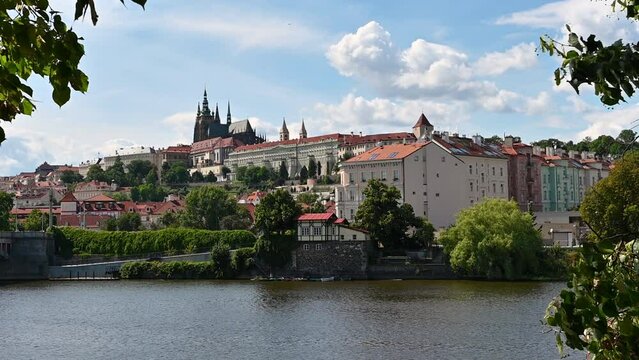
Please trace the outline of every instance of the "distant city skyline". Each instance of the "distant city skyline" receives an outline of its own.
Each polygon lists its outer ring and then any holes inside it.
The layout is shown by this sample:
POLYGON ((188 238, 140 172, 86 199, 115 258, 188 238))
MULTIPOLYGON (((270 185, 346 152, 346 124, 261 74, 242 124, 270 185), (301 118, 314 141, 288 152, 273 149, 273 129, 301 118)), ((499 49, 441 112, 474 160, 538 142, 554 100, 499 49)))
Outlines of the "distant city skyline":
MULTIPOLYGON (((95 27, 87 20, 72 23, 77 33, 84 37, 86 55, 80 66, 91 78, 87 94, 73 93, 70 102, 60 109, 52 102, 50 86, 41 79, 31 78, 37 109, 32 117, 20 117, 10 124, 3 124, 8 139, 0 147, 0 176, 30 171, 43 162, 70 164, 113 153, 117 148, 138 145, 159 147, 192 142, 197 106, 205 86, 212 106, 218 103, 223 110, 230 100, 234 122, 248 118, 258 133, 276 141, 283 116, 294 138, 304 120, 309 136, 335 132, 370 133, 408 131, 423 111, 437 130, 489 136, 512 134, 527 142, 552 136, 566 141, 604 134, 615 136, 639 117, 636 100, 609 110, 584 86, 580 97, 567 85, 555 86, 552 77, 559 60, 535 52, 540 34, 564 38, 566 22, 578 33, 595 33, 607 44, 619 38, 638 39, 638 26, 610 13, 608 3, 578 0, 504 3, 500 1, 427 2, 405 1, 390 7, 388 2, 293 1, 276 3, 261 1, 240 4, 230 1, 200 2, 148 1, 145 12, 128 2, 126 7, 116 0, 97 3, 100 20, 95 27)), ((73 1, 52 0, 53 9, 63 11, 68 22, 73 11, 73 1)))

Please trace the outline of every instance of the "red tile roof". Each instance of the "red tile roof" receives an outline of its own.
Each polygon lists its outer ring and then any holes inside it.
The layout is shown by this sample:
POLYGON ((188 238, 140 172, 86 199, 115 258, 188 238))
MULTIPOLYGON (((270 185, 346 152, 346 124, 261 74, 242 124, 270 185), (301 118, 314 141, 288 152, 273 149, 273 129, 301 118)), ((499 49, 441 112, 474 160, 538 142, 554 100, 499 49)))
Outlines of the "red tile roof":
POLYGON ((428 144, 429 142, 424 143, 404 144, 394 144, 377 147, 369 150, 346 161, 346 163, 389 160, 396 160, 405 158, 428 144))
POLYGON ((99 194, 84 201, 87 202, 115 202, 116 200, 112 198, 102 194, 99 194))
POLYGON ((449 136, 447 141, 444 140, 441 135, 434 135, 432 139, 456 156, 472 156, 496 158, 506 158, 506 156, 502 153, 501 148, 487 144, 479 145, 474 143, 473 139, 455 136, 449 136))
POLYGON ((336 217, 334 213, 308 213, 301 215, 296 219, 299 221, 326 221, 334 219, 336 217))
POLYGON ((69 191, 64 195, 60 201, 60 203, 65 202, 76 202, 78 201, 71 191, 69 191))
POLYGON ((169 146, 161 152, 169 153, 167 152, 180 153, 189 153, 191 150, 191 146, 189 145, 180 145, 176 146, 169 146))
POLYGON ((197 153, 209 151, 220 148, 234 147, 240 147, 244 145, 240 140, 232 138, 225 138, 217 137, 193 143, 191 147, 190 153, 197 153))
POLYGON ((345 136, 344 134, 334 133, 330 134, 299 139, 295 139, 280 141, 267 142, 258 144, 241 146, 235 149, 235 152, 248 151, 260 149, 266 149, 282 145, 305 144, 309 143, 313 143, 331 140, 337 141, 345 136))
POLYGON ((397 141, 406 140, 412 142, 416 139, 413 133, 407 132, 399 132, 395 133, 387 133, 367 135, 362 136, 354 135, 347 135, 343 137, 342 141, 342 145, 355 145, 369 143, 374 143, 388 141, 393 140, 397 141))

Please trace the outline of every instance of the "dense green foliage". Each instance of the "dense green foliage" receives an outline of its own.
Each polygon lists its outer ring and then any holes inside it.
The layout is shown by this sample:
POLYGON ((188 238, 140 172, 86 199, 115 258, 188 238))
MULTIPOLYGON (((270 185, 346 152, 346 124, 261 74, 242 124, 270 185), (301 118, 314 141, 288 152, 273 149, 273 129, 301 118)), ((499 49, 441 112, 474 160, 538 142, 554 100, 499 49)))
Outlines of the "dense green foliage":
POLYGON ((238 206, 228 191, 216 186, 202 186, 191 191, 186 198, 186 211, 183 224, 185 226, 213 230, 220 230, 221 221, 224 217, 238 213, 238 206))
POLYGON ((131 199, 134 201, 163 201, 168 194, 167 189, 154 183, 145 183, 131 188, 131 199))
POLYGON ((248 210, 244 207, 238 206, 235 214, 228 215, 224 217, 220 220, 220 226, 222 230, 246 230, 251 228, 252 224, 252 219, 248 210))
POLYGON ((558 345, 565 344, 571 348, 586 349, 598 359, 630 359, 639 358, 639 268, 639 153, 635 152, 628 154, 616 164, 609 177, 598 182, 587 194, 580 209, 584 221, 588 224, 592 231, 591 235, 585 243, 574 267, 567 288, 549 304, 545 318, 548 324, 556 328, 558 345))
POLYGON ((230 263, 231 269, 235 274, 238 274, 251 269, 254 265, 256 252, 255 247, 244 247, 236 250, 232 252, 230 263))
POLYGON ((303 212, 308 213, 320 213, 325 212, 325 208, 320 201, 319 194, 310 192, 300 193, 297 197, 296 201, 300 204, 303 212))
POLYGON ((23 226, 24 230, 29 231, 40 231, 45 230, 48 225, 48 220, 47 215, 41 212, 40 210, 35 209, 31 211, 31 212, 24 221, 23 226))
POLYGON ((110 231, 139 231, 142 227, 141 218, 139 214, 135 212, 128 212, 123 214, 116 218, 111 218, 105 222, 105 230, 110 231))
POLYGON ((277 173, 273 170, 269 168, 260 166, 242 166, 237 169, 236 174, 236 179, 241 182, 245 184, 248 188, 270 188, 277 181, 279 177, 279 173, 277 173))
POLYGON ((283 160, 280 164, 278 174, 280 179, 287 180, 289 177, 289 175, 287 167, 285 162, 283 160))
POLYGON ((0 191, 0 231, 4 231, 11 230, 10 221, 9 223, 10 212, 13 207, 13 197, 9 194, 3 191, 0 191))
POLYGON ((202 262, 186 261, 162 262, 156 261, 137 261, 123 264, 120 270, 120 277, 124 279, 212 279, 224 277, 219 270, 215 263, 211 261, 202 262))
POLYGON ((639 142, 637 142, 637 133, 629 128, 621 131, 619 135, 615 138, 608 135, 601 135, 595 139, 587 137, 575 144, 572 140, 565 142, 555 138, 541 139, 531 144, 542 147, 550 147, 567 150, 594 152, 597 156, 606 156, 610 155, 615 158, 620 156, 629 151, 639 149, 639 142))
POLYGON ((371 238, 376 241, 381 242, 385 249, 389 249, 406 248, 412 241, 407 233, 408 229, 412 226, 418 225, 418 220, 415 216, 411 205, 407 204, 400 205, 401 194, 397 188, 393 186, 389 186, 378 180, 374 179, 369 181, 363 192, 365 198, 360 205, 355 216, 355 225, 370 232, 371 238))
POLYGON ((171 228, 153 231, 149 230, 133 232, 119 231, 91 231, 77 228, 61 227, 61 232, 73 245, 73 252, 76 254, 80 253, 114 255, 129 255, 159 252, 192 252, 196 250, 203 251, 210 250, 216 243, 223 243, 233 248, 252 246, 256 241, 255 237, 251 232, 242 230, 224 231, 214 231, 178 228, 171 228))
POLYGON ((125 171, 124 164, 121 159, 120 156, 116 156, 114 163, 106 169, 104 175, 109 183, 114 183, 121 187, 125 186, 129 186, 130 184, 129 178, 125 171))
POLYGON ((291 194, 284 190, 280 189, 266 195, 255 209, 255 225, 260 231, 266 234, 274 233, 283 234, 288 230, 294 230, 296 227, 296 219, 301 213, 300 206, 296 203, 291 194))
POLYGON ((308 177, 314 179, 317 177, 317 163, 312 159, 309 160, 308 171, 308 177))
POLYGON ((184 184, 188 183, 191 179, 190 175, 187 168, 183 163, 172 163, 168 169, 163 167, 162 175, 162 181, 166 184, 173 185, 184 184))
POLYGON ((84 177, 77 172, 70 170, 66 170, 62 172, 60 176, 60 180, 65 184, 69 185, 70 184, 74 184, 82 181, 84 177))
POLYGON ((290 230, 283 233, 265 233, 259 237, 255 245, 255 250, 257 258, 270 266, 275 268, 284 266, 290 261, 292 252, 298 245, 296 232, 290 230))
MULTIPOLYGON (((606 105, 613 106, 633 95, 639 84, 639 46, 635 39, 626 43, 621 38, 610 45, 605 45, 592 34, 586 37, 579 35, 571 30, 570 26, 566 25, 568 32, 568 43, 565 44, 555 40, 546 35, 540 38, 540 47, 543 52, 548 52, 551 56, 556 55, 563 60, 560 67, 554 71, 557 86, 564 80, 573 87, 575 91, 579 94, 579 87, 585 83, 593 86, 595 95, 599 96, 601 102, 606 105)), ((625 16, 631 20, 639 20, 639 2, 635 0, 605 0, 614 8, 625 12, 625 16)))
POLYGON ((424 248, 429 248, 433 244, 435 235, 434 236, 435 231, 434 226, 427 220, 422 218, 418 218, 415 227, 415 232, 412 237, 413 245, 417 247, 424 248))
POLYGON ((97 164, 94 164, 89 167, 86 178, 86 181, 95 181, 106 182, 107 180, 107 176, 101 166, 97 164))
POLYGON ((490 278, 506 278, 510 279, 537 274, 539 269, 539 257, 542 247, 541 236, 535 228, 533 216, 519 210, 517 203, 498 199, 489 199, 469 208, 463 209, 459 214, 455 225, 443 232, 439 240, 444 247, 444 251, 449 255, 451 265, 454 270, 473 275, 481 275, 490 278))

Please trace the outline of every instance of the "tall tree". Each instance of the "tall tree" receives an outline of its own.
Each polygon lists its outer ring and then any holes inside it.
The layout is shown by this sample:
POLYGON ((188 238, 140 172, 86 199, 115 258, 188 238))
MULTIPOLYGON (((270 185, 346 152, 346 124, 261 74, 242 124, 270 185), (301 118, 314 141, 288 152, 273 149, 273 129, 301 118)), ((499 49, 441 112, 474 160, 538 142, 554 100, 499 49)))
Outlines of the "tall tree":
POLYGON ((192 182, 202 182, 204 181, 204 177, 200 171, 196 171, 191 174, 191 178, 192 182))
MULTIPOLYGON (((3 92, 3 99, 0 103, 0 121, 13 121, 18 114, 31 115, 34 109, 33 90, 27 83, 32 74, 47 78, 52 88, 52 98, 57 105, 62 106, 70 100, 71 89, 85 93, 88 88, 88 77, 79 67, 80 60, 84 55, 84 47, 81 43, 81 39, 63 20, 61 14, 50 7, 48 0, 22 0, 5 2, 0 10, 0 33, 2 56, 0 67, 0 87, 3 92)), ((98 15, 95 9, 94 1, 84 0, 76 0, 74 19, 80 19, 89 9, 93 25, 97 23, 98 15)), ((0 126, 0 143, 5 140, 5 131, 0 126)), ((147 0, 131 0, 143 6, 147 0)))
POLYGON ((99 164, 94 164, 89 167, 86 178, 87 181, 97 181, 106 182, 107 180, 107 175, 99 164))
POLYGON ((306 183, 309 173, 308 175, 308 170, 306 166, 303 166, 300 170, 300 175, 299 175, 301 183, 306 183))
POLYGON ((27 217, 23 225, 26 231, 37 231, 44 230, 48 224, 48 220, 46 220, 46 215, 39 210, 36 209, 31 211, 31 213, 27 217))
POLYGON ((355 216, 355 225, 369 231, 372 239, 382 243, 385 248, 400 248, 404 246, 408 240, 407 230, 418 223, 411 205, 407 204, 400 204, 401 195, 399 190, 395 186, 390 186, 376 179, 372 179, 368 183, 363 192, 365 198, 360 205, 355 216))
POLYGON ((10 212, 13 207, 13 197, 9 194, 3 191, 0 191, 0 231, 6 231, 10 230, 10 223, 9 219, 10 215, 10 212))
POLYGON ((537 273, 539 264, 538 255, 542 249, 541 235, 535 227, 533 216, 520 210, 516 202, 497 199, 490 199, 463 210, 459 214, 454 226, 444 231, 439 240, 444 247, 444 251, 450 256, 450 262, 453 269, 469 274, 485 276, 489 278, 514 278, 533 275, 537 273))
POLYGON ((65 184, 69 185, 70 184, 74 184, 82 181, 83 179, 82 175, 81 175, 77 172, 70 170, 64 170, 60 176, 60 180, 65 184))
POLYGON ((167 171, 163 172, 162 177, 164 183, 172 185, 185 184, 189 182, 190 176, 188 171, 185 166, 181 163, 175 163, 169 166, 171 167, 167 171))
POLYGON ((126 167, 129 177, 131 186, 135 186, 144 182, 146 177, 149 173, 154 167, 154 166, 150 161, 146 160, 132 160, 126 167))
POLYGON ((288 170, 285 162, 283 160, 280 164, 278 174, 279 172, 279 178, 285 180, 287 180, 289 176, 288 170))
POLYGON ((279 189, 266 195, 257 206, 255 210, 255 222, 258 229, 265 233, 274 233, 283 234, 288 230, 294 230, 296 227, 296 219, 301 213, 300 207, 289 193, 283 189, 279 189))
POLYGON ((221 219, 229 215, 237 214, 237 204, 227 191, 219 187, 211 186, 203 186, 190 191, 186 198, 186 208, 187 216, 194 221, 193 226, 211 230, 219 230, 221 219))
POLYGON ((308 177, 312 179, 316 178, 317 174, 317 167, 316 162, 312 159, 309 160, 308 173, 308 177))
POLYGON ((119 186, 128 186, 129 184, 128 177, 124 169, 124 165, 120 157, 121 156, 117 156, 113 164, 106 169, 105 174, 107 181, 111 183, 115 182, 119 186))

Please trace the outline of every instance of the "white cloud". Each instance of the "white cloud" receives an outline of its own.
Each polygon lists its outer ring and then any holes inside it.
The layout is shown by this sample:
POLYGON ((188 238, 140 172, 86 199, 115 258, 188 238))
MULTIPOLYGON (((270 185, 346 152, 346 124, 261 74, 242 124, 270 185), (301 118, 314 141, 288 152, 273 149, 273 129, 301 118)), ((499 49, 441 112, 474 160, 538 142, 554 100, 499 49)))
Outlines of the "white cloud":
POLYGON ((191 112, 180 112, 171 115, 163 119, 162 122, 173 129, 177 143, 188 144, 192 142, 195 120, 195 115, 191 112))
POLYGON ((467 104, 460 101, 440 102, 425 100, 400 100, 394 101, 384 98, 377 98, 369 99, 349 93, 336 104, 317 103, 312 111, 313 115, 305 119, 307 131, 317 134, 338 132, 345 133, 361 131, 366 134, 385 132, 410 131, 422 111, 431 119, 437 129, 445 129, 456 130, 468 121, 469 110, 467 104))
POLYGON ((198 33, 206 36, 220 38, 225 40, 242 49, 257 48, 266 48, 306 50, 318 50, 324 47, 326 36, 321 32, 305 25, 301 19, 297 21, 271 15, 252 13, 244 11, 239 12, 229 9, 225 9, 224 16, 213 19, 209 16, 204 16, 197 14, 173 14, 163 20, 164 26, 172 31, 181 31, 198 33))
POLYGON ((618 39, 634 37, 639 33, 639 25, 634 21, 628 21, 622 13, 613 13, 609 1, 564 0, 549 3, 533 9, 510 14, 498 19, 496 23, 502 25, 518 25, 536 28, 545 28, 566 34, 565 24, 569 24, 574 32, 584 35, 595 34, 602 41, 609 43, 618 39))
POLYGON ((639 119, 639 105, 636 104, 625 108, 617 110, 595 111, 587 114, 583 117, 588 123, 588 127, 577 134, 577 139, 582 139, 587 136, 594 138, 605 134, 615 137, 624 129, 628 129, 639 124, 636 119, 639 119))
POLYGON ((532 43, 521 43, 503 52, 492 52, 485 55, 475 62, 473 66, 474 71, 479 75, 487 75, 492 76, 502 74, 511 69, 517 69, 519 70, 529 68, 537 64, 537 55, 535 51, 536 45, 532 43))
POLYGON ((496 75, 511 69, 522 69, 534 65, 536 61, 532 44, 522 44, 502 53, 493 53, 481 58, 477 64, 473 65, 465 53, 452 47, 427 41, 423 39, 415 39, 408 48, 403 50, 395 48, 391 39, 391 34, 376 22, 371 21, 350 34, 344 35, 340 41, 328 48, 326 55, 331 65, 342 75, 356 78, 373 86, 378 92, 386 97, 400 99, 400 101, 429 99, 435 101, 446 102, 451 100, 468 103, 475 108, 493 112, 527 112, 526 97, 498 87, 494 82, 483 79, 482 75, 496 75), (500 69, 488 71, 488 64, 491 60, 500 69))
POLYGON ((536 98, 531 98, 526 101, 526 107, 525 112, 530 115, 536 115, 546 113, 551 105, 551 99, 550 95, 546 92, 540 92, 536 98))

